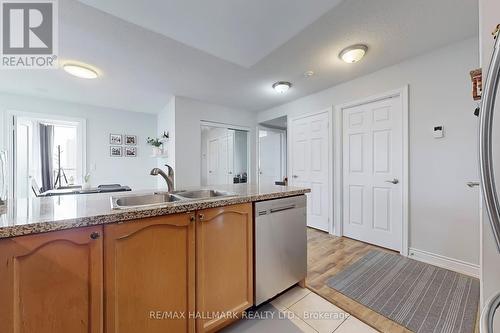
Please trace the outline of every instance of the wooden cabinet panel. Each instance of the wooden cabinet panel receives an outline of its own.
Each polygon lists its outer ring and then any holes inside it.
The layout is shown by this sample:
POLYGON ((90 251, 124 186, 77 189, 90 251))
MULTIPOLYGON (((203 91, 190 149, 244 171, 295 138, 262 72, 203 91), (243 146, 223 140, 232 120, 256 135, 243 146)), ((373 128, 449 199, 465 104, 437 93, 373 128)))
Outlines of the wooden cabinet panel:
POLYGON ((106 333, 129 333, 146 332, 151 333, 180 332, 194 332, 194 319, 190 319, 189 312, 193 313, 195 308, 195 237, 194 214, 179 214, 152 218, 105 226, 105 279, 106 287, 105 310, 106 333))
POLYGON ((103 328, 102 319, 102 227, 96 226, 0 240, 0 331, 7 333, 90 333, 101 333, 103 328))
POLYGON ((251 203, 198 211, 196 222, 194 213, 163 216, 132 221, 126 223, 67 230, 0 240, 0 333, 103 333, 117 333, 212 332, 220 329, 237 319, 231 314, 239 314, 253 305, 253 224, 251 203), (215 313, 232 315, 206 318, 215 313))
POLYGON ((229 316, 208 316, 214 313, 240 313, 253 305, 253 230, 252 207, 251 203, 204 210, 198 212, 196 248, 197 275, 196 279, 197 313, 200 317, 197 321, 197 332, 213 332, 227 325, 236 319, 229 316))

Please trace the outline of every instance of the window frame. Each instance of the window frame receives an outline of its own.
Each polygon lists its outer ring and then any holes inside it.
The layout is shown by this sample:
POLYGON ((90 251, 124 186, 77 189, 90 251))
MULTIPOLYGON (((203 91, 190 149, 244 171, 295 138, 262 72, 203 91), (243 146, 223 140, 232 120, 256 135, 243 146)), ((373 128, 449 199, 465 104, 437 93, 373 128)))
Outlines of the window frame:
POLYGON ((10 199, 14 198, 17 196, 15 182, 16 176, 15 168, 16 144, 15 140, 16 134, 17 122, 19 118, 32 120, 40 122, 47 122, 55 125, 76 126, 77 130, 77 147, 79 148, 77 152, 77 167, 81 172, 74 181, 82 183, 84 177, 87 172, 87 151, 86 130, 87 122, 85 118, 72 117, 56 114, 52 114, 20 111, 14 110, 10 110, 6 112, 4 125, 6 138, 8 157, 9 191, 8 189, 10 199))

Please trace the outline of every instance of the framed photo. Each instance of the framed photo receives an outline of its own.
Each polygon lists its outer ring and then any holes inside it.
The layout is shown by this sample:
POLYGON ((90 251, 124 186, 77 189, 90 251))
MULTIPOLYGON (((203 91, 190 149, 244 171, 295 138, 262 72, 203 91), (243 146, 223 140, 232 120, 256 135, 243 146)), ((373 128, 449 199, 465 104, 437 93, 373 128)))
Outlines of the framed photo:
POLYGON ((124 135, 124 141, 125 145, 133 145, 133 146, 137 145, 137 136, 133 135, 124 135))
POLYGON ((113 157, 121 157, 123 154, 123 148, 119 146, 110 146, 110 156, 113 157))
POLYGON ((481 100, 482 94, 482 69, 477 69, 470 72, 470 75, 472 83, 472 92, 473 98, 476 102, 476 100, 481 100))
POLYGON ((137 157, 137 147, 125 147, 125 156, 128 157, 137 157))
POLYGON ((115 145, 122 145, 122 135, 120 134, 110 134, 110 144, 115 145))

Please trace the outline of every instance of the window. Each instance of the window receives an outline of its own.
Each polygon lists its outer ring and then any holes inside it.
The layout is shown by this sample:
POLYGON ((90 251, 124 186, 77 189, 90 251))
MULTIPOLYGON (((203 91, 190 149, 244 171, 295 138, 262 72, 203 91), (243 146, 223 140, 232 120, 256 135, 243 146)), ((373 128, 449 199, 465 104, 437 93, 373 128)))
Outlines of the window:
POLYGON ((84 142, 85 120, 79 119, 61 119, 64 117, 50 116, 41 116, 35 114, 13 113, 13 141, 10 146, 10 156, 13 156, 12 172, 13 176, 12 192, 15 197, 27 197, 37 190, 41 192, 56 188, 82 184, 85 170, 85 146, 84 142))
POLYGON ((53 152, 52 168, 54 183, 54 187, 66 186, 70 186, 76 183, 80 184, 82 183, 81 176, 83 171, 79 169, 77 153, 77 124, 72 124, 65 125, 53 124, 54 137, 52 150, 53 152))

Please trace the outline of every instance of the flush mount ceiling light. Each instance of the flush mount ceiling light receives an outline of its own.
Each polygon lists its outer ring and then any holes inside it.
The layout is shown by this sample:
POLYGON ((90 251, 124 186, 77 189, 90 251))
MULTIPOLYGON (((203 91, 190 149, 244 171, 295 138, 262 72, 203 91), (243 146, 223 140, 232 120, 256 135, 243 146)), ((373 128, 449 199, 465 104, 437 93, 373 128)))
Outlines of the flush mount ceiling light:
POLYGON ((288 91, 289 89, 292 85, 290 82, 282 81, 281 81, 274 83, 272 86, 275 91, 282 94, 288 91))
POLYGON ((344 49, 340 52, 339 56, 344 62, 349 63, 354 63, 359 61, 363 58, 367 51, 368 47, 366 45, 360 44, 356 44, 358 45, 353 45, 348 47, 344 49))
POLYGON ((91 66, 79 64, 73 64, 70 63, 63 65, 63 69, 68 73, 72 75, 80 78, 89 79, 94 79, 98 77, 99 76, 96 70, 95 70, 89 67, 91 66))

